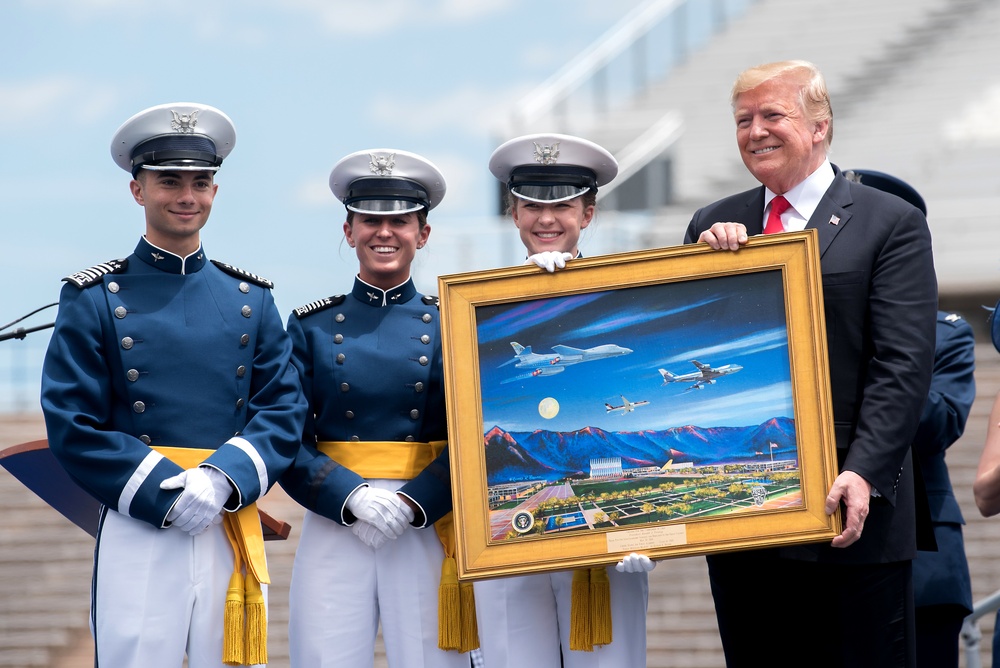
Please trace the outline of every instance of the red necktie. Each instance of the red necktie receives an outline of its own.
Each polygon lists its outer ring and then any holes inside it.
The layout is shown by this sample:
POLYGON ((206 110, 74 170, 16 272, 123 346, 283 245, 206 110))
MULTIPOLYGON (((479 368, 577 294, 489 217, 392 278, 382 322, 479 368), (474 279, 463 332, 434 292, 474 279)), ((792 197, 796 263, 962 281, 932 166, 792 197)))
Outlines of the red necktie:
POLYGON ((780 216, 789 208, 790 204, 784 197, 779 195, 772 200, 770 206, 770 210, 766 224, 764 228, 764 234, 780 233, 784 231, 780 216))

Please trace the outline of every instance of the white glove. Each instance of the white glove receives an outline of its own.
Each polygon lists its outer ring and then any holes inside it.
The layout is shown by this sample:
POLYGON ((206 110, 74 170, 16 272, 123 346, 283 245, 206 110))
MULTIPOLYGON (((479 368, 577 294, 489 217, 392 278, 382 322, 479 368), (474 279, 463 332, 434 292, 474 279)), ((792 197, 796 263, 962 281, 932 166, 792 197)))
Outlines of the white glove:
POLYGON ((197 467, 183 472, 161 482, 160 488, 165 490, 176 489, 184 489, 165 518, 174 526, 192 535, 200 534, 213 524, 222 522, 222 508, 233 492, 233 488, 225 474, 211 467, 197 467))
POLYGON ((403 533, 409 524, 405 513, 402 508, 405 504, 395 493, 380 489, 365 486, 357 489, 348 497, 346 504, 347 508, 357 519, 362 520, 371 524, 388 538, 395 539, 403 533))
POLYGON ((352 532, 356 536, 366 545, 374 549, 378 549, 388 540, 387 536, 373 525, 365 521, 357 520, 351 528, 352 532))
POLYGON ((618 572, 629 573, 637 573, 650 572, 656 567, 656 563, 644 555, 633 552, 623 558, 615 567, 618 572))
POLYGON ((564 268, 567 261, 574 257, 569 252, 544 251, 529 256, 524 264, 533 263, 551 273, 557 268, 564 268))

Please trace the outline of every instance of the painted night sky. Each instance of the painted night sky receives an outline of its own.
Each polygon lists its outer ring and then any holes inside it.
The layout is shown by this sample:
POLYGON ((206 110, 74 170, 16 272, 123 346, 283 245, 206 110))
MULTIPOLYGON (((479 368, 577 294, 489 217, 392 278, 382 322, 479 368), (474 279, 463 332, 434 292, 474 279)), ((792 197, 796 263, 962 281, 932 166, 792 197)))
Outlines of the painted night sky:
POLYGON ((509 431, 572 431, 592 425, 608 431, 660 430, 683 425, 706 427, 758 425, 773 417, 793 417, 785 309, 780 270, 773 270, 545 299, 476 307, 484 433, 495 425, 509 431), (569 365, 559 374, 511 380, 525 371, 505 362, 514 359, 513 340, 539 354, 552 354, 552 346, 561 345, 584 349, 610 343, 633 350, 630 354, 569 365), (713 365, 740 364, 744 369, 700 390, 688 390, 691 383, 663 383, 659 367, 678 375, 697 371, 691 360, 713 365), (621 394, 632 402, 649 401, 628 413, 606 411, 605 403, 622 406, 621 394), (546 399, 558 401, 558 413, 549 418, 540 416, 539 404, 546 399))

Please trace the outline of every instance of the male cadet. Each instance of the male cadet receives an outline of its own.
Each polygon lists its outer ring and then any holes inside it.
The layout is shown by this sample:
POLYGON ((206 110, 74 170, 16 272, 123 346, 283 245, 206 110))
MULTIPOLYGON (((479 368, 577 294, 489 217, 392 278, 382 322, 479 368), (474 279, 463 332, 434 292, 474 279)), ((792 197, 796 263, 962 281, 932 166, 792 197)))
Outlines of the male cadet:
POLYGON ((787 61, 750 68, 739 75, 731 93, 738 149, 748 170, 761 186, 705 206, 693 215, 684 242, 706 241, 712 248, 737 251, 750 235, 808 228, 817 230, 822 276, 834 427, 840 471, 824 503, 828 515, 843 507, 845 529, 830 543, 730 553, 708 557, 709 572, 727 665, 841 666, 883 668, 914 665, 914 611, 911 562, 916 552, 914 486, 910 448, 929 389, 934 353, 937 291, 928 226, 920 211, 896 196, 849 181, 827 159, 834 120, 825 81, 816 66, 804 61, 787 61))
POLYGON ((67 277, 60 296, 58 316, 43 367, 41 401, 52 451, 74 480, 103 504, 96 543, 91 612, 97 665, 178 668, 187 656, 189 668, 223 666, 225 618, 225 663, 266 663, 264 597, 259 585, 268 581, 259 519, 254 505, 288 466, 299 445, 306 407, 290 357, 291 345, 274 304, 269 281, 207 257, 199 239, 217 192, 214 175, 235 144, 235 129, 226 114, 203 104, 175 103, 148 108, 123 123, 110 147, 116 164, 132 174, 131 194, 145 212, 145 233, 130 257, 100 264, 67 277), (246 612, 243 606, 243 569, 246 573, 246 612))

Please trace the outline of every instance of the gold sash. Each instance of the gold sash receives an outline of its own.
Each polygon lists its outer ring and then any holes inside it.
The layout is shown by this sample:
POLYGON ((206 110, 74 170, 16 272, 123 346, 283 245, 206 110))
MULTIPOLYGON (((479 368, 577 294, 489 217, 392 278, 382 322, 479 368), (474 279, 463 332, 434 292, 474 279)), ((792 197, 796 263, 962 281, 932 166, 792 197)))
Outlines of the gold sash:
MULTIPOLYGON (((447 441, 420 442, 366 441, 361 442, 326 441, 316 444, 319 451, 366 479, 390 479, 409 480, 416 476, 438 457, 447 445, 447 441)), ((442 564, 442 575, 439 591, 439 645, 440 649, 466 652, 479 647, 478 632, 473 592, 471 582, 458 582, 455 558, 456 537, 452 514, 450 512, 433 524, 446 556, 442 564)))
POLYGON ((429 465, 443 450, 448 441, 420 442, 368 441, 361 442, 325 441, 317 444, 318 450, 339 464, 357 473, 365 478, 409 480, 413 478, 429 465))
MULTIPOLYGON (((224 628, 223 662, 229 665, 254 665, 267 663, 266 633, 266 618, 261 584, 270 584, 264 549, 263 534, 256 503, 249 503, 236 511, 224 513, 225 530, 234 552, 234 570, 227 594, 224 628), (242 572, 245 564, 247 572, 245 579, 242 572)), ((154 450, 185 470, 197 467, 216 451, 206 449, 160 446, 149 446, 154 450)))

